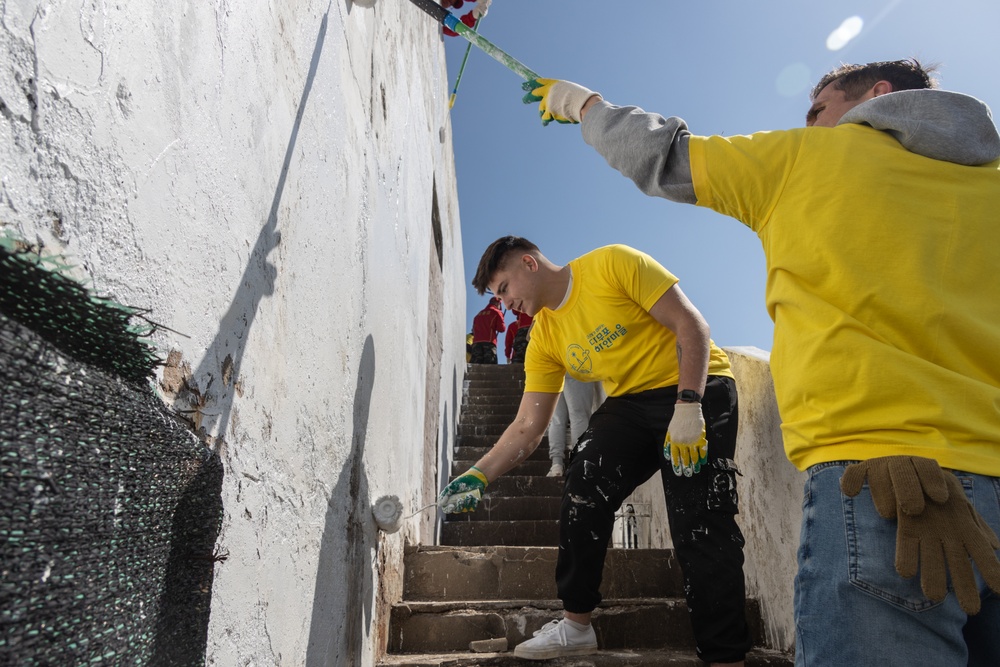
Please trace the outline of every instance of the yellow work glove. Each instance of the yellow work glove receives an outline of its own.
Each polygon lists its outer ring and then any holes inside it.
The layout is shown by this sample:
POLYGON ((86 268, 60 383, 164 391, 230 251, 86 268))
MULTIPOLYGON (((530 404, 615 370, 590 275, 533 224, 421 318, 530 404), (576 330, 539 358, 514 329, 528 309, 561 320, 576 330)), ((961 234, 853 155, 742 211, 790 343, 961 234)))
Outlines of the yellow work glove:
POLYGON ((698 472, 707 461, 708 445, 706 438, 706 429, 700 403, 676 403, 664 442, 664 453, 666 458, 670 459, 675 475, 689 477, 698 472))
POLYGON ((522 99, 525 104, 539 102, 539 111, 543 126, 547 126, 550 122, 555 121, 559 123, 581 123, 580 111, 591 96, 599 94, 575 83, 554 79, 540 78, 529 80, 522 84, 522 89, 528 91, 522 99))
POLYGON ((902 577, 910 578, 920 572, 922 592, 932 601, 942 601, 947 595, 949 574, 960 606, 969 615, 978 613, 981 603, 971 559, 991 589, 1000 593, 1000 563, 995 552, 1000 548, 1000 540, 967 499, 961 483, 955 475, 941 468, 934 459, 909 456, 891 456, 871 459, 848 466, 841 480, 841 490, 851 498, 860 492, 866 479, 876 509, 884 518, 897 520, 895 568, 902 577))
POLYGON ((437 505, 444 513, 461 513, 474 511, 477 507, 488 484, 488 480, 481 470, 474 466, 463 474, 451 481, 441 492, 438 497, 437 505))

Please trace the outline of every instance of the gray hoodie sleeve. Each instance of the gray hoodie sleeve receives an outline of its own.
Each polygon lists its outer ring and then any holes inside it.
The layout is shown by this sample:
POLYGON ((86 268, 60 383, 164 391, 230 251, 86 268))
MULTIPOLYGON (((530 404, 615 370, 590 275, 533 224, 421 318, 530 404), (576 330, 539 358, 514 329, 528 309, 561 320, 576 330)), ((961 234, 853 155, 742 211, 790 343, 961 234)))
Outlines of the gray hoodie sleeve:
POLYGON ((633 181, 646 195, 662 197, 676 202, 694 204, 696 200, 692 181, 688 147, 689 132, 685 121, 676 117, 665 118, 655 113, 648 113, 637 107, 619 107, 602 100, 589 110, 582 124, 583 139, 603 156, 611 166, 633 181))

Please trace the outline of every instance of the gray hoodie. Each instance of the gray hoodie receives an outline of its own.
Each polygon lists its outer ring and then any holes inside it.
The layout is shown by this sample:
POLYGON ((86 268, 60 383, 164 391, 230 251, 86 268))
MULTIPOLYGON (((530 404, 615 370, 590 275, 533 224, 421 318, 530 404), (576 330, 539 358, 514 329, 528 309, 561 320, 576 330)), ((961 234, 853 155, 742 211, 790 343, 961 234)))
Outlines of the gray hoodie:
MULTIPOLYGON (((987 105, 974 97, 954 92, 939 90, 908 90, 881 95, 856 106, 844 115, 840 123, 866 124, 876 129, 888 132, 910 151, 928 157, 964 165, 986 164, 1000 158, 1000 138, 987 105)), ((632 180, 645 194, 683 203, 696 203, 690 168, 688 139, 691 135, 684 120, 676 117, 665 118, 636 107, 619 107, 602 101, 590 109, 582 126, 584 140, 604 156, 610 165, 632 180)))

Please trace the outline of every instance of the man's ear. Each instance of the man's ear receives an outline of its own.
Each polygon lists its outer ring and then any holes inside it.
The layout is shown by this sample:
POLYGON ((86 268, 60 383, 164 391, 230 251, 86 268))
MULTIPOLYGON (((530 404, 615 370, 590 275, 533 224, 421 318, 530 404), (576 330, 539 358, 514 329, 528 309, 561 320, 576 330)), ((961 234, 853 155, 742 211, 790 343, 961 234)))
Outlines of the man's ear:
POLYGON ((875 97, 889 93, 893 92, 893 87, 890 81, 885 80, 881 80, 876 83, 872 88, 873 96, 875 97))
POLYGON ((538 263, 536 258, 530 254, 527 253, 522 256, 522 262, 525 267, 531 272, 538 271, 538 263))

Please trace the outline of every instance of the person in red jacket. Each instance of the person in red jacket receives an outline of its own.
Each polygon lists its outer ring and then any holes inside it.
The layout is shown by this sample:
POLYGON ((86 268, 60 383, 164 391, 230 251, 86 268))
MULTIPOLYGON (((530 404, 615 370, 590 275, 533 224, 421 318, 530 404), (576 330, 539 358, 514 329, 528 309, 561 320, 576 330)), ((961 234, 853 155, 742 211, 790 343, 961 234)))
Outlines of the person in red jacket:
POLYGON ((471 357, 471 363, 497 364, 497 334, 506 330, 503 313, 500 308, 501 300, 497 297, 492 297, 488 305, 473 318, 473 341, 471 357))
POLYGON ((508 325, 505 337, 505 355, 508 364, 512 363, 513 347, 519 326, 519 321, 517 320, 508 325))

